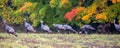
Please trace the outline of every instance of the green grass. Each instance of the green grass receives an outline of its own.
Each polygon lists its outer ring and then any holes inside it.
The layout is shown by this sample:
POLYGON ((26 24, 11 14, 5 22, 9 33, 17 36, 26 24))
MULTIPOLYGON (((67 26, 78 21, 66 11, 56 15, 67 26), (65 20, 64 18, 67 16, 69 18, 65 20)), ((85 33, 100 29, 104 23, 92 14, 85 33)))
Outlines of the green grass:
POLYGON ((112 35, 96 34, 85 35, 71 34, 47 34, 43 33, 45 34, 41 33, 43 34, 37 33, 18 33, 18 37, 16 37, 12 35, 10 35, 6 33, 0 33, 0 48, 86 48, 90 47, 91 48, 120 48, 120 35, 112 35))

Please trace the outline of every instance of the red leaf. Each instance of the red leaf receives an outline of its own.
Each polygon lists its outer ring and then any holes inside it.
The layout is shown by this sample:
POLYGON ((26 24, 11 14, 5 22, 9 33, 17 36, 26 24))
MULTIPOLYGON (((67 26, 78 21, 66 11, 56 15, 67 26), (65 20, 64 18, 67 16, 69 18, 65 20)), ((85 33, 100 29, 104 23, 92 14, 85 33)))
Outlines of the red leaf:
POLYGON ((76 15, 77 13, 75 9, 71 9, 73 10, 65 14, 64 18, 67 18, 70 23, 76 15))

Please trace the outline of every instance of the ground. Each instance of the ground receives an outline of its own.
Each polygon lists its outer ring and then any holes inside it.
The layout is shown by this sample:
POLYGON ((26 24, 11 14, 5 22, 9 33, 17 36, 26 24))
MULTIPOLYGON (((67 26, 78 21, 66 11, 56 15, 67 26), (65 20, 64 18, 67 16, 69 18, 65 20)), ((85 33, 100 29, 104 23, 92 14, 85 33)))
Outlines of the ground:
POLYGON ((39 33, 17 33, 18 35, 18 37, 16 37, 12 35, 10 35, 6 33, 0 33, 0 48, 89 48, 87 47, 92 48, 120 48, 120 35, 118 34, 109 35, 105 34, 91 34, 87 35, 81 34, 82 35, 76 34, 55 34, 39 33))

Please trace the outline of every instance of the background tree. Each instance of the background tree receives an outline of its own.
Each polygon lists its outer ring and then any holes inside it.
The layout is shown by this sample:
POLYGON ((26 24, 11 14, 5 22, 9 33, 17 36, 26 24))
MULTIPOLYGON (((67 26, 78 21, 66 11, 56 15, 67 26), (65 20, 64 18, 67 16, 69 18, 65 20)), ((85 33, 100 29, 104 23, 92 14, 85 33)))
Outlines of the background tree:
MULTIPOLYGON (((92 22, 93 23, 97 23, 95 22, 102 23, 109 22, 113 23, 113 21, 115 17, 120 15, 120 1, 118 0, 88 0, 90 1, 86 0, 0 0, 0 13, 1 11, 0 16, 3 18, 1 19, 5 19, 7 20, 9 24, 17 24, 22 25, 24 21, 24 18, 26 18, 28 22, 32 23, 32 25, 36 27, 37 26, 39 25, 41 20, 42 20, 51 27, 52 27, 52 24, 55 23, 65 24, 76 25, 81 27, 84 24, 88 24, 92 22)), ((120 18, 119 16, 118 19, 120 18)), ((119 21, 120 23, 120 20, 119 21)))

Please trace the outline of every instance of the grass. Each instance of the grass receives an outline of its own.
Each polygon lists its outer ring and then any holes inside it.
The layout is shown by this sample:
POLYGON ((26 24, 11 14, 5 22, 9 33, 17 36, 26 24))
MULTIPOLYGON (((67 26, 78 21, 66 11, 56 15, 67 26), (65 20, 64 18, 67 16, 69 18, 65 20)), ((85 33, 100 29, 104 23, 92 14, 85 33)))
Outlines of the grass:
POLYGON ((81 35, 75 34, 54 34, 40 33, 42 34, 38 33, 18 33, 18 37, 16 37, 12 35, 10 35, 6 33, 0 33, 0 48, 89 48, 87 47, 94 48, 120 48, 120 37, 119 33, 118 35, 113 34, 115 35, 98 34, 83 35, 82 33, 81 35))

